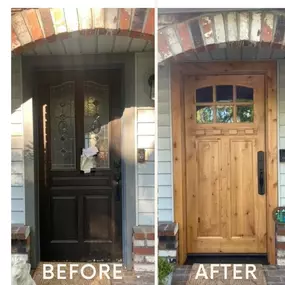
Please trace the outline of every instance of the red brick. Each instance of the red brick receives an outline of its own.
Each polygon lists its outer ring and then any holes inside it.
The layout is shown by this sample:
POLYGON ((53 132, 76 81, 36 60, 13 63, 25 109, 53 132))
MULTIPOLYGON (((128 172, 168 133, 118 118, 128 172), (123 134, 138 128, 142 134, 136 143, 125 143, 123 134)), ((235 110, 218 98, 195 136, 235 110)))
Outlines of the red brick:
POLYGON ((131 15, 128 10, 132 10, 130 9, 121 8, 120 11, 120 29, 123 30, 129 30, 131 22, 131 15))
POLYGON ((135 254, 142 255, 153 255, 154 253, 154 247, 134 247, 133 249, 133 253, 135 254))
POLYGON ((28 28, 31 35, 33 41, 35 41, 43 38, 44 36, 41 29, 35 9, 27 9, 29 10, 24 10, 22 13, 28 28))
POLYGON ((12 50, 13 50, 21 46, 21 45, 20 41, 19 41, 17 36, 12 26, 11 28, 11 32, 12 46, 12 50))
POLYGON ((130 36, 130 31, 128 30, 121 30, 118 32, 118 36, 130 36))
POLYGON ((177 234, 178 230, 178 225, 175 223, 163 223, 165 224, 161 224, 158 226, 158 230, 159 236, 175 236, 177 234))
POLYGON ((55 33, 52 18, 50 13, 50 9, 46 8, 40 8, 39 11, 40 16, 41 14, 41 19, 43 27, 45 33, 45 37, 50 41, 53 41, 55 38, 55 33), (51 39, 48 39, 49 38, 51 39))
POLYGON ((11 227, 11 239, 14 240, 26 240, 28 237, 30 233, 30 228, 31 227, 20 224, 12 224, 11 227))
POLYGON ((285 228, 277 228, 277 233, 276 234, 278 235, 285 236, 285 228))
POLYGON ((161 31, 162 32, 158 32, 158 50, 162 56, 163 58, 167 58, 168 57, 172 54, 169 46, 167 40, 167 38, 163 32, 161 31))
POLYGON ((285 242, 277 242, 276 244, 276 248, 279 249, 285 250, 285 242))
POLYGON ((178 34, 179 35, 181 44, 184 51, 187 51, 193 48, 193 44, 191 39, 190 37, 190 33, 188 29, 188 27, 185 22, 184 22, 177 24, 177 28, 178 34))
POLYGON ((264 21, 262 26, 261 33, 261 40, 265 42, 271 42, 273 39, 273 31, 269 25, 264 21))
POLYGON ((148 233, 146 239, 149 240, 154 240, 155 238, 154 233, 148 233))
POLYGON ((134 233, 134 235, 133 235, 135 239, 140 240, 144 240, 145 238, 145 233, 134 233))
POLYGON ((154 33, 154 13, 155 9, 154 8, 150 8, 148 14, 147 19, 144 29, 144 33, 147 34, 153 35, 154 33))

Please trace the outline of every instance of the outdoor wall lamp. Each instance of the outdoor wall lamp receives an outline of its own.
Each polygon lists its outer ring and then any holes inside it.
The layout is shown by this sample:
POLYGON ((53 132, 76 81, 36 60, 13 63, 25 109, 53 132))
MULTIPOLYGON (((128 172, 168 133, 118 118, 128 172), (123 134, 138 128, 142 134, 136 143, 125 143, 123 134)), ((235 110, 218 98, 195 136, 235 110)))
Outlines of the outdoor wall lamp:
POLYGON ((149 76, 148 80, 148 84, 150 88, 150 99, 154 100, 155 98, 154 78, 154 74, 153 74, 149 76))

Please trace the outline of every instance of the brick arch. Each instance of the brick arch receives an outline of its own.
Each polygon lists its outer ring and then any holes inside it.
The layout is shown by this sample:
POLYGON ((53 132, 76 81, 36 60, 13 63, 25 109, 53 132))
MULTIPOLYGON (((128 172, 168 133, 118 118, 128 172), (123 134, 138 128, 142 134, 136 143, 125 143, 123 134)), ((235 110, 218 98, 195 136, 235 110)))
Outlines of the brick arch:
POLYGON ((64 39, 70 37, 75 32, 85 35, 115 35, 128 36, 134 38, 139 38, 154 42, 154 9, 140 8, 136 9, 120 8, 114 8, 110 9, 106 8, 30 8, 26 9, 22 8, 12 8, 12 26, 11 49, 13 53, 21 53, 23 49, 31 47, 43 41, 56 41, 57 38, 64 39))
POLYGON ((243 11, 232 12, 227 12, 203 15, 177 23, 165 26, 158 31, 158 61, 160 62, 183 53, 194 51, 198 52, 217 48, 249 46, 262 46, 285 49, 285 12, 269 11, 264 12, 256 11, 243 11))

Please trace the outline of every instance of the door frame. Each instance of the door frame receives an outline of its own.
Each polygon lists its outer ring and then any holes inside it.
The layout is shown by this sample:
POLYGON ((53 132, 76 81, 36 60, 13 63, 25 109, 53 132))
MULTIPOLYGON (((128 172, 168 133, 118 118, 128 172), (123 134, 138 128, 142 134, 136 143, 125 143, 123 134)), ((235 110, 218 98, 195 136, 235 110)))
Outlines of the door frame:
POLYGON ((276 264, 275 231, 275 224, 272 215, 273 210, 278 204, 278 188, 277 171, 278 167, 277 154, 278 143, 277 132, 277 88, 276 83, 277 63, 274 61, 238 61, 234 62, 214 62, 192 63, 171 63, 171 101, 172 123, 173 159, 173 180, 174 202, 174 217, 179 226, 179 264, 183 264, 187 256, 187 236, 186 193, 185 132, 184 102, 183 89, 183 77, 189 75, 221 75, 226 74, 237 75, 262 74, 265 78, 265 146, 266 160, 266 186, 267 192, 266 213, 267 219, 266 223, 267 233, 267 250, 268 262, 271 264, 276 264))
MULTIPOLYGON (((34 153, 38 153, 39 148, 37 136, 38 136, 38 127, 36 122, 39 115, 37 109, 37 73, 43 71, 71 71, 90 70, 113 69, 119 69, 121 72, 121 78, 122 82, 121 86, 123 110, 127 106, 135 103, 135 98, 132 94, 135 87, 135 81, 130 87, 126 87, 131 78, 135 79, 132 72, 127 71, 133 66, 134 58, 130 55, 121 55, 110 56, 107 60, 104 55, 88 55, 68 56, 60 57, 64 61, 59 63, 58 57, 53 56, 48 59, 44 56, 31 57, 24 61, 23 66, 26 88, 24 92, 32 98, 32 120, 33 138, 34 142, 33 149, 34 153)), ((130 165, 123 160, 121 168, 122 180, 122 252, 123 262, 128 268, 132 267, 131 249, 127 246, 132 238, 132 229, 135 224, 135 218, 132 213, 135 205, 133 197, 126 194, 134 188, 127 185, 132 185, 133 180, 129 181, 130 176, 125 169, 130 170, 130 165)), ((36 218, 35 233, 35 238, 34 243, 37 242, 35 251, 37 256, 33 261, 33 268, 35 268, 41 260, 40 240, 39 197, 39 189, 38 156, 35 154, 34 163, 34 176, 33 176, 35 188, 33 192, 29 191, 30 195, 33 195, 35 200, 35 207, 31 207, 26 210, 26 215, 30 213, 36 218)), ((122 136, 129 133, 130 127, 124 123, 126 116, 134 116, 134 112, 124 111, 122 117, 123 121, 121 127, 122 136)), ((135 163, 134 157, 129 155, 129 143, 121 137, 121 149, 122 155, 128 156, 135 163)))

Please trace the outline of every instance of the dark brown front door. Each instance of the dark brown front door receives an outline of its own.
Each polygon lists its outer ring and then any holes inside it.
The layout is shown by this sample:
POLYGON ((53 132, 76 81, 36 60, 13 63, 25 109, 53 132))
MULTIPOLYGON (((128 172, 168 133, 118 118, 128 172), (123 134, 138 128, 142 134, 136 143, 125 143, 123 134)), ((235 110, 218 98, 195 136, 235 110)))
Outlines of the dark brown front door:
POLYGON ((95 71, 67 71, 39 72, 37 80, 38 84, 37 100, 38 112, 39 156, 40 198, 41 260, 68 260, 72 261, 109 260, 115 260, 121 257, 121 178, 121 156, 120 152, 121 146, 121 115, 122 110, 121 89, 121 70, 97 70, 95 71), (81 162, 82 148, 97 147, 99 152, 92 160, 93 166, 90 173, 86 173, 81 170, 81 162))

